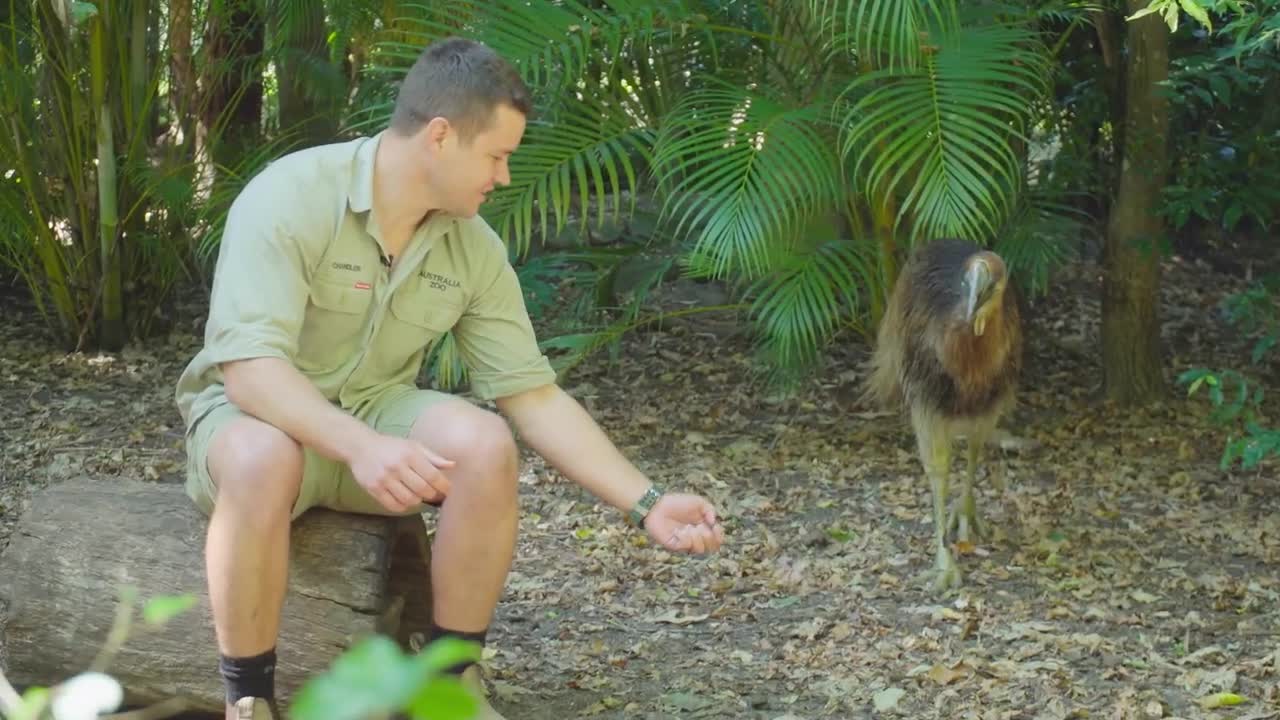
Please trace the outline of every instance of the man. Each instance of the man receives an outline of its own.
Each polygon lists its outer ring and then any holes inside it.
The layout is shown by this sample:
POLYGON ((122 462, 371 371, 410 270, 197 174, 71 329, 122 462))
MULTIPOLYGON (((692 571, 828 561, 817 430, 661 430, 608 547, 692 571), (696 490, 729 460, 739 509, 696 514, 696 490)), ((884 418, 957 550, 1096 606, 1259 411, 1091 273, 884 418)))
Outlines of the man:
MULTIPOLYGON (((279 159, 247 184, 229 213, 218 257, 204 346, 179 379, 176 398, 187 427, 188 494, 210 516, 206 544, 207 576, 230 718, 278 718, 274 696, 275 647, 285 588, 290 522, 311 506, 378 514, 418 513, 425 503, 439 508, 432 558, 433 627, 429 641, 447 635, 483 643, 512 558, 517 527, 517 448, 505 419, 463 400, 414 386, 426 349, 450 329, 469 368, 473 394, 495 403, 528 445, 569 478, 641 523, 653 540, 672 551, 702 553, 718 549, 724 536, 710 503, 697 495, 663 494, 623 457, 579 404, 555 385, 553 371, 539 349, 504 244, 476 213, 489 191, 510 181, 507 162, 521 142, 530 106, 529 92, 509 65, 483 45, 452 37, 426 49, 405 77, 389 127, 376 136, 296 152, 279 159)), ((466 684, 480 690, 476 667, 457 668, 466 684)), ((482 717, 500 718, 482 699, 482 717)))

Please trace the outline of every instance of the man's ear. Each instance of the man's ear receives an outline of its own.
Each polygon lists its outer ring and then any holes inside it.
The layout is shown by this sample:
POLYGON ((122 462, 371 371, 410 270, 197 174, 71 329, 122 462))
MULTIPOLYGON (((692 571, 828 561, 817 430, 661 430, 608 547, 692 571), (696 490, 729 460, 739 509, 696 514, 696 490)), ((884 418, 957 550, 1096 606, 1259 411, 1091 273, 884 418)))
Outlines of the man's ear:
POLYGON ((425 125, 423 134, 425 142, 428 144, 430 150, 437 151, 443 148, 446 143, 454 133, 451 125, 447 119, 443 117, 438 116, 433 118, 425 125))

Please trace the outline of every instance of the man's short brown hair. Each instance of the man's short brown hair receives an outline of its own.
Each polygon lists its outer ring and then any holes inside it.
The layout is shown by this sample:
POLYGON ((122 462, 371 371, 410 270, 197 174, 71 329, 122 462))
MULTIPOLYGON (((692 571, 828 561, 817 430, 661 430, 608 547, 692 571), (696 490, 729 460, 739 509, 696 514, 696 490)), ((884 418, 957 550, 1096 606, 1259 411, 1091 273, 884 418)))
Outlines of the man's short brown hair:
POLYGON ((532 105, 529 90, 513 66, 490 48, 482 43, 458 37, 450 37, 435 42, 424 49, 402 82, 390 124, 390 128, 403 135, 410 136, 435 117, 443 117, 456 127, 463 139, 467 140, 487 128, 498 105, 504 103, 528 116, 532 105))

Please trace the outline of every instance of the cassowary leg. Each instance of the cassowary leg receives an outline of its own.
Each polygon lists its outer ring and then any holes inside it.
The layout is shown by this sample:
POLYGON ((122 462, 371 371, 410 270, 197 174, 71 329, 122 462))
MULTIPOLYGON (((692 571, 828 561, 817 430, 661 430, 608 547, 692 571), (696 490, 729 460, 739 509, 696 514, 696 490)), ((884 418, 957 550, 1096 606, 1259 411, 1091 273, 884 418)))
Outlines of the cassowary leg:
POLYGON ((918 429, 917 434, 923 463, 931 483, 933 506, 935 557, 935 564, 926 579, 933 589, 940 592, 960 586, 961 578, 959 568, 947 545, 946 536, 948 528, 948 478, 950 466, 950 442, 943 432, 932 432, 928 429, 918 429))
POLYGON ((973 487, 978 465, 982 457, 987 433, 976 433, 967 440, 967 464, 964 483, 958 509, 948 523, 948 529, 955 529, 957 542, 972 543, 977 537, 990 537, 987 526, 978 513, 974 496, 973 487))

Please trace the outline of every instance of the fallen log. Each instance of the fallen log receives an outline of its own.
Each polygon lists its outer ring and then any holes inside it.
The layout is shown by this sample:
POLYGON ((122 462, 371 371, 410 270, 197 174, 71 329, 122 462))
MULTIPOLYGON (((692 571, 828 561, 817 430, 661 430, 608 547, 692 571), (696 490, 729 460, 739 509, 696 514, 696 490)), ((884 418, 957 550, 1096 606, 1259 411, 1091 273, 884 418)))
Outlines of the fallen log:
MULTIPOLYGON (((141 601, 160 595, 194 594, 197 604, 158 629, 146 628, 138 614, 133 632, 107 669, 126 689, 126 705, 139 706, 179 697, 194 711, 222 712, 223 686, 217 670, 217 648, 207 594, 204 559, 206 518, 189 502, 180 485, 108 478, 65 482, 36 493, 0 558, 0 600, 7 605, 0 664, 15 686, 50 685, 88 668, 106 642, 119 607, 120 588, 132 585, 141 601)), ((429 544, 422 517, 384 518, 316 510, 308 511, 292 526, 289 586, 278 644, 277 691, 284 701, 308 678, 325 671, 342 650, 372 632, 388 634, 408 648, 415 633, 424 631, 430 617, 429 544)))

